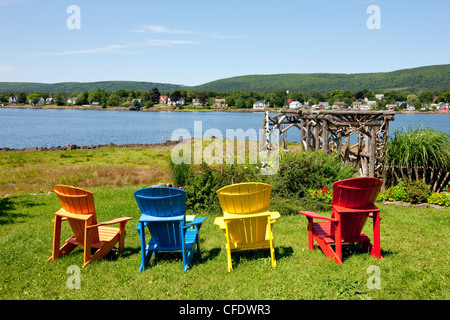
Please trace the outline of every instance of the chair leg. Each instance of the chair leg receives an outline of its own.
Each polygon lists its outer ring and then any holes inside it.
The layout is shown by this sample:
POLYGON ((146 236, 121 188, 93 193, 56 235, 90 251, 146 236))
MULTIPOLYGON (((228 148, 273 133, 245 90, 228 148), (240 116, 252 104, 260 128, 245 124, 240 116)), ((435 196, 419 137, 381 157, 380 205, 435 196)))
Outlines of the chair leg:
POLYGON ((270 244, 270 249, 271 257, 272 267, 275 268, 276 266, 276 262, 274 246, 273 241, 271 241, 270 244))
POLYGON ((143 271, 145 268, 147 264, 150 259, 149 257, 151 256, 152 252, 147 252, 145 244, 145 234, 144 223, 140 221, 139 226, 140 241, 141 247, 141 265, 139 269, 139 272, 143 271))
POLYGON ((314 244, 313 227, 313 219, 308 217, 307 216, 308 220, 308 239, 309 241, 308 246, 310 250, 314 250, 314 244))
POLYGON ((230 248, 228 246, 227 251, 227 258, 228 268, 228 272, 231 272, 233 268, 232 267, 231 252, 230 248))
POLYGON ((371 255, 378 259, 383 259, 381 255, 380 238, 380 222, 381 220, 380 215, 377 211, 377 213, 374 213, 373 222, 373 232, 374 242, 373 246, 371 250, 371 255))

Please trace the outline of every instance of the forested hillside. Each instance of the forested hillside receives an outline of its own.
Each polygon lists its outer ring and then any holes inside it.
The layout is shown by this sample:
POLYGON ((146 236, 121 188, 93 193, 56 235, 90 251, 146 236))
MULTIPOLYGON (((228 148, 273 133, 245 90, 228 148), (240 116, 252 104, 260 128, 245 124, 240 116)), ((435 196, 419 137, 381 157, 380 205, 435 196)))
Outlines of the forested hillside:
POLYGON ((67 93, 89 91, 100 89, 113 92, 121 89, 130 90, 150 90, 156 87, 161 91, 167 91, 181 89, 200 91, 213 91, 220 92, 236 90, 256 91, 260 92, 278 90, 284 90, 306 92, 312 91, 325 92, 335 90, 380 90, 384 91, 393 90, 401 90, 415 92, 423 90, 440 91, 450 87, 450 64, 430 66, 380 73, 342 74, 329 73, 301 74, 296 73, 288 74, 252 75, 238 76, 214 81, 196 86, 186 86, 175 84, 131 81, 108 81, 79 83, 81 82, 67 82, 50 84, 40 83, 14 82, 0 82, 0 92, 63 92, 67 93))
POLYGON ((429 90, 434 91, 442 90, 450 86, 450 64, 445 65, 429 66, 383 73, 347 74, 334 74, 328 73, 306 74, 285 74, 263 75, 251 75, 234 77, 215 81, 204 84, 193 88, 197 89, 217 91, 238 90, 271 91, 277 89, 283 89, 293 91, 318 91, 322 92, 334 90, 362 90, 366 89, 373 90, 385 90, 399 89, 409 91, 429 90))

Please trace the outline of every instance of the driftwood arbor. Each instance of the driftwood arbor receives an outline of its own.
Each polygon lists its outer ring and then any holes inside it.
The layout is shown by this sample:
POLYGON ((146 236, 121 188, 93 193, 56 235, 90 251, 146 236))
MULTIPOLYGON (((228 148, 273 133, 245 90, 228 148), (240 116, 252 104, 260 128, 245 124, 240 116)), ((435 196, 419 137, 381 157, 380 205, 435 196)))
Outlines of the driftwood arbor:
POLYGON ((290 128, 295 127, 300 131, 299 141, 301 150, 322 150, 326 153, 336 152, 343 163, 350 163, 356 165, 363 176, 382 178, 385 174, 384 166, 389 129, 389 122, 394 120, 395 111, 362 111, 356 110, 348 111, 322 110, 318 111, 304 110, 281 110, 276 114, 272 116, 266 111, 263 124, 263 128, 266 136, 261 139, 260 150, 267 148, 270 135, 279 129, 279 146, 282 138, 284 147, 286 149, 286 133, 290 128))

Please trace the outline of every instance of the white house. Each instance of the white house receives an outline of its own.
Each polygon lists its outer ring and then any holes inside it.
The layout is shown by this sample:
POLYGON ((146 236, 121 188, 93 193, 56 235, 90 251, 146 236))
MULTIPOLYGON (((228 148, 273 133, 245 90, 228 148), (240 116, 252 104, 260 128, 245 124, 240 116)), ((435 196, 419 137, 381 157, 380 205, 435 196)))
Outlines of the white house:
POLYGON ((384 100, 384 94, 375 94, 375 98, 378 100, 382 100, 380 101, 384 100))
POLYGON ((71 97, 73 98, 68 98, 68 100, 66 102, 67 105, 75 105, 75 103, 77 99, 77 97, 71 97))
POLYGON ((267 103, 264 101, 259 100, 261 101, 256 101, 253 105, 253 109, 265 109, 267 107, 267 103))
POLYGON ((415 109, 414 104, 407 104, 406 110, 409 111, 414 111, 415 109))
POLYGON ((167 100, 167 105, 176 105, 174 106, 184 105, 185 103, 185 101, 183 97, 182 97, 177 101, 171 101, 170 96, 167 100))
POLYGON ((54 103, 54 99, 50 97, 46 99, 45 103, 49 105, 54 103))
POLYGON ((361 105, 359 109, 362 111, 367 111, 372 110, 372 108, 370 104, 366 103, 365 103, 361 105))
POLYGON ((196 98, 192 99, 192 105, 201 105, 200 99, 194 99, 196 98))
POLYGON ((162 104, 167 104, 168 96, 162 96, 162 94, 159 98, 159 103, 162 104))
POLYGON ((289 103, 289 109, 297 109, 301 107, 301 103, 298 101, 293 101, 289 103))
POLYGON ((17 102, 17 97, 13 96, 10 96, 8 100, 9 104, 16 104, 17 102))

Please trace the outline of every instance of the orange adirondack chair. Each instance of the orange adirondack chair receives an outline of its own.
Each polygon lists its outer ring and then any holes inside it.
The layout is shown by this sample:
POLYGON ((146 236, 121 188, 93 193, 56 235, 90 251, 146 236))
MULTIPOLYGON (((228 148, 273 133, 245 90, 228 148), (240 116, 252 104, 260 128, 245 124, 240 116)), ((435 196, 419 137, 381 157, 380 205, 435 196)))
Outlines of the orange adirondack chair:
POLYGON ((84 246, 84 262, 83 267, 92 262, 103 258, 112 250, 120 252, 124 251, 125 229, 126 222, 132 219, 131 217, 124 217, 101 223, 97 223, 96 212, 94 202, 93 193, 86 190, 74 187, 62 185, 55 185, 54 190, 61 204, 62 208, 55 213, 53 243, 52 255, 47 261, 54 260, 69 253, 78 245, 84 246), (60 248, 61 228, 62 221, 68 221, 74 234, 66 240, 64 245, 60 248), (110 227, 106 227, 106 225, 120 224, 119 228, 110 227), (95 253, 91 255, 91 248, 97 249, 95 253), (113 248, 118 243, 118 249, 113 248))
POLYGON ((382 181, 379 179, 371 177, 361 177, 342 180, 334 183, 333 188, 332 213, 331 217, 322 216, 313 212, 305 211, 300 211, 299 214, 305 215, 308 220, 309 249, 314 250, 314 240, 316 241, 326 256, 332 259, 338 264, 342 264, 342 245, 350 245, 358 242, 365 250, 378 259, 382 259, 380 245, 380 211, 374 204, 381 187, 382 181), (370 240, 366 235, 361 233, 368 217, 373 218, 373 246, 370 240), (320 219, 330 221, 328 222, 314 222, 313 219, 320 219))

